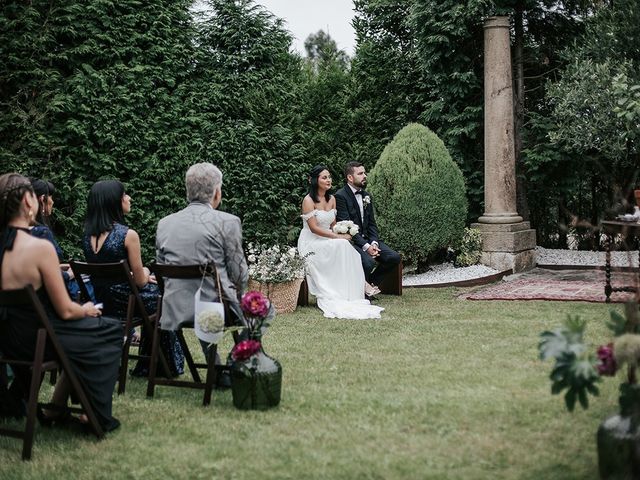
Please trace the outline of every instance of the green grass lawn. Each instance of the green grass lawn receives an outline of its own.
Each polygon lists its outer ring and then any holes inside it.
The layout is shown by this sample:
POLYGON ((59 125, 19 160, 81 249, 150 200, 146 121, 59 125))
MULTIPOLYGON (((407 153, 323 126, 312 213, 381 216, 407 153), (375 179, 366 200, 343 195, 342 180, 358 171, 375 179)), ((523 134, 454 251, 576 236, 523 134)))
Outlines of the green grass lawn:
MULTIPOLYGON (((600 398, 594 399, 589 410, 566 413, 562 397, 550 395, 550 363, 542 364, 537 357, 538 333, 559 325, 569 312, 588 319, 587 336, 595 344, 608 342, 609 336, 604 323, 610 308, 623 309, 600 304, 532 301, 528 302, 466 301, 455 298, 461 289, 405 289, 403 297, 381 296, 378 303, 386 308, 382 320, 326 320, 315 307, 299 308, 295 313, 278 316, 264 342, 266 351, 283 364, 283 391, 281 407, 265 412, 238 411, 232 405, 231 391, 215 392, 212 406, 201 407, 201 391, 159 387, 153 400, 145 397, 146 382, 131 378, 124 396, 114 398, 114 412, 123 426, 102 441, 60 429, 37 428, 32 462, 20 461, 21 442, 0 437, 0 479, 105 478, 153 479, 158 478, 301 479, 582 479, 597 478, 595 434, 600 421, 617 410, 617 380, 602 382, 600 398)), ((47 384, 42 393, 45 398, 51 389, 47 384)))

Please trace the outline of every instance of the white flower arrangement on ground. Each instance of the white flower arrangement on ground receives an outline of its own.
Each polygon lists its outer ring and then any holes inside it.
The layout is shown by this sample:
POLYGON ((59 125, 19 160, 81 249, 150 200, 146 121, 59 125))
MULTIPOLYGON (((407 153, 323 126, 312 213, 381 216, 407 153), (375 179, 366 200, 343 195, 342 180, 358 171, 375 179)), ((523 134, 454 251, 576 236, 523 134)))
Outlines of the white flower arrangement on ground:
POLYGON ((301 257, 296 247, 292 247, 275 245, 268 247, 261 245, 249 244, 247 252, 247 260, 249 264, 249 277, 256 281, 263 283, 281 283, 304 277, 305 273, 306 257, 301 257))
POLYGON ((359 231, 359 226, 354 223, 353 221, 349 220, 344 220, 336 223, 333 227, 333 232, 339 234, 350 234, 351 236, 356 235, 359 231))

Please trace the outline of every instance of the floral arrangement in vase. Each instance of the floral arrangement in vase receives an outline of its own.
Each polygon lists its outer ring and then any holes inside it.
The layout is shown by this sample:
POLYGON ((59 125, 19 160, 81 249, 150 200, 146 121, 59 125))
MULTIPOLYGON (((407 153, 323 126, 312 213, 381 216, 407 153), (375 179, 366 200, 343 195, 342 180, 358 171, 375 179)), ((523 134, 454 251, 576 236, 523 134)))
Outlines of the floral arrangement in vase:
POLYGON ((616 376, 626 365, 626 374, 619 388, 620 393, 619 400, 620 412, 602 421, 597 434, 598 460, 601 479, 640 478, 640 386, 637 381, 637 370, 640 363, 640 323, 638 319, 638 302, 628 302, 625 307, 625 316, 615 311, 610 311, 610 320, 606 323, 614 337, 613 341, 598 347, 594 350, 583 341, 586 322, 577 317, 569 316, 562 327, 542 333, 539 345, 540 359, 545 360, 551 358, 556 360, 550 375, 552 383, 551 392, 556 395, 566 390, 564 398, 567 409, 572 412, 577 402, 585 409, 589 407, 588 394, 598 396, 599 390, 596 385, 604 376, 616 376))
POLYGON ((247 252, 247 260, 249 264, 249 277, 257 282, 266 283, 282 283, 304 278, 306 262, 305 257, 301 256, 296 247, 282 247, 278 245, 269 246, 249 244, 247 252))
POLYGON ((296 247, 282 247, 278 245, 268 246, 249 244, 247 255, 249 266, 249 289, 264 292, 274 306, 278 313, 290 313, 294 311, 297 305, 299 291, 305 275, 306 259, 309 254, 301 256, 296 247))
POLYGON ((245 319, 247 338, 237 343, 229 354, 231 367, 231 385, 234 405, 240 409, 264 409, 274 407, 280 403, 282 378, 282 368, 279 362, 265 353, 262 344, 262 338, 275 315, 274 310, 270 302, 261 292, 249 291, 242 297, 241 306, 245 319))

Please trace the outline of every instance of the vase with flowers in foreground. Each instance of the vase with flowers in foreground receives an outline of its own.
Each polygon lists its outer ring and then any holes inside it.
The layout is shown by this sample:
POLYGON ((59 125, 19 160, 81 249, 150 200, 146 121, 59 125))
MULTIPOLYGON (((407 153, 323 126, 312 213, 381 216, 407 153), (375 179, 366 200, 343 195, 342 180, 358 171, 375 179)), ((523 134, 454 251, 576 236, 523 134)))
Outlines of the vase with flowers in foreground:
POLYGON ((586 322, 576 317, 569 317, 562 327, 542 333, 539 347, 541 359, 553 358, 556 362, 550 376, 552 383, 551 393, 557 394, 565 390, 565 404, 571 412, 578 402, 584 409, 588 408, 588 394, 598 395, 599 390, 596 384, 604 377, 620 375, 625 377, 619 388, 619 412, 605 419, 598 428, 597 437, 597 446, 599 475, 602 480, 623 480, 640 479, 640 386, 637 381, 636 371, 640 361, 640 323, 638 319, 638 301, 625 304, 625 316, 612 310, 607 325, 615 337, 613 341, 599 347, 594 355, 585 343, 583 338, 586 322), (626 366, 626 375, 621 375, 620 370, 626 366))
POLYGON ((230 354, 230 368, 233 403, 236 408, 245 410, 254 409, 262 410, 278 406, 281 399, 282 377, 282 366, 278 361, 265 353, 262 344, 262 338, 274 314, 274 310, 268 299, 261 293, 256 291, 250 291, 243 296, 241 304, 247 327, 248 338, 236 344, 230 354))

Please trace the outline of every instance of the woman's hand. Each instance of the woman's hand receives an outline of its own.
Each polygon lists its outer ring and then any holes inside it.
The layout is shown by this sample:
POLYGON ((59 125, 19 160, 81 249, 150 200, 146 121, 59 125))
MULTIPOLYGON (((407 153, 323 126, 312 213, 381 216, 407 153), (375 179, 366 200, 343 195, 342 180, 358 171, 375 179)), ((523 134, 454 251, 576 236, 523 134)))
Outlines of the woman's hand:
POLYGON ((102 311, 91 302, 87 302, 82 305, 83 311, 85 316, 96 317, 101 316, 102 312, 102 311))

